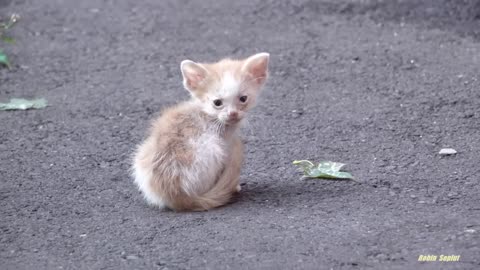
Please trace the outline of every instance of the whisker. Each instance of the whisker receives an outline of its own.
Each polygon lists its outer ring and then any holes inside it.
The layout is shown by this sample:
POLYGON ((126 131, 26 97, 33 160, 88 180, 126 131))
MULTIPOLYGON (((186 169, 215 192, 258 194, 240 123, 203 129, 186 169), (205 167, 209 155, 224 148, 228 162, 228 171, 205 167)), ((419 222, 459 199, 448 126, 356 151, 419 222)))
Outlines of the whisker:
POLYGON ((213 131, 217 134, 219 134, 223 133, 224 126, 224 122, 223 124, 219 119, 214 119, 212 130, 213 128, 213 131))

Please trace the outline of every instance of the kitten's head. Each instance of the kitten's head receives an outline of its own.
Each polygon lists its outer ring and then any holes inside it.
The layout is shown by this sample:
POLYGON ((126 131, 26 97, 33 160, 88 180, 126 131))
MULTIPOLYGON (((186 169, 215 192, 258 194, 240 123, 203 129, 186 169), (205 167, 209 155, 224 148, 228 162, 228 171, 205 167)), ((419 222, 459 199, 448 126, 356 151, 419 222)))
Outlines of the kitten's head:
POLYGON ((191 93, 192 97, 200 103, 204 112, 223 123, 228 125, 237 123, 244 118, 249 109, 254 106, 259 93, 268 76, 268 69, 269 53, 259 53, 242 60, 238 60, 224 59, 215 63, 196 63, 190 60, 185 60, 181 62, 181 68, 184 87, 191 93))

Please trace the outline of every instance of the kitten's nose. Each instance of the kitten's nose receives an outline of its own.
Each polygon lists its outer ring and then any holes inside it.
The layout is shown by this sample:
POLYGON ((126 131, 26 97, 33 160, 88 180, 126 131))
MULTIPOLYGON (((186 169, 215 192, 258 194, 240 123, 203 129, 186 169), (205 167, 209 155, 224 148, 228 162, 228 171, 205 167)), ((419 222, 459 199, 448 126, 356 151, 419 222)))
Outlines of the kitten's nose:
POLYGON ((238 112, 236 111, 232 111, 231 113, 230 111, 228 115, 229 119, 235 120, 238 119, 238 112))

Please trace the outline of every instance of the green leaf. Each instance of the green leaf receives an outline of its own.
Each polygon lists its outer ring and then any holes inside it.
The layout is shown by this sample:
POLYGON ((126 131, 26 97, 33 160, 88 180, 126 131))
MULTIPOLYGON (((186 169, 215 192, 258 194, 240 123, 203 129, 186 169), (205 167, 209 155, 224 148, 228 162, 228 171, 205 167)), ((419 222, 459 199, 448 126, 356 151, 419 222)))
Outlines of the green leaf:
POLYGON ((4 65, 8 68, 12 67, 11 66, 8 58, 6 54, 2 53, 4 52, 0 50, 0 65, 4 65))
POLYGON ((3 41, 10 44, 14 44, 15 43, 15 39, 11 37, 5 36, 3 36, 1 37, 2 41, 3 41))
POLYGON ((293 161, 293 164, 298 166, 301 167, 306 174, 314 167, 314 164, 311 162, 307 160, 297 160, 293 161))
POLYGON ((300 170, 304 172, 304 177, 311 178, 339 179, 353 179, 353 177, 350 173, 346 172, 340 171, 345 164, 336 162, 327 161, 321 162, 316 166, 311 162, 307 160, 294 160, 293 164, 300 167, 300 170))
POLYGON ((0 110, 18 110, 37 109, 41 109, 47 107, 47 103, 46 99, 43 98, 30 100, 18 98, 13 98, 7 103, 0 103, 0 110))

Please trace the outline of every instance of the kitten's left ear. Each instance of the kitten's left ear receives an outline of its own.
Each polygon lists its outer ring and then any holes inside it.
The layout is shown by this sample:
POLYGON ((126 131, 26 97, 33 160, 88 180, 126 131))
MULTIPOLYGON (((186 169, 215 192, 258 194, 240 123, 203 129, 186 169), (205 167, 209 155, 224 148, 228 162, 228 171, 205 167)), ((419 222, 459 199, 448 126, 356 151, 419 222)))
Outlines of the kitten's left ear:
POLYGON ((242 71, 247 73, 251 75, 253 79, 259 86, 263 84, 266 80, 268 76, 268 71, 269 53, 263 52, 264 53, 259 53, 249 57, 246 59, 242 67, 242 71))

